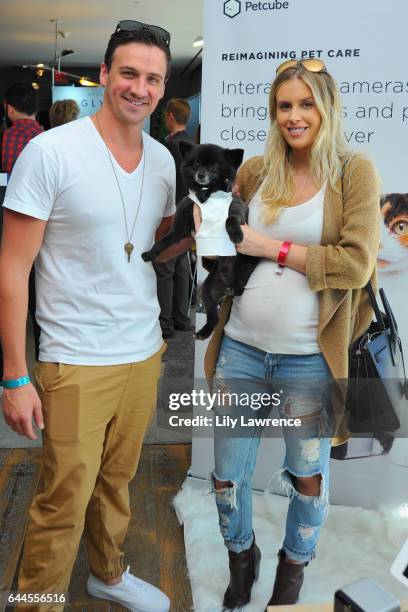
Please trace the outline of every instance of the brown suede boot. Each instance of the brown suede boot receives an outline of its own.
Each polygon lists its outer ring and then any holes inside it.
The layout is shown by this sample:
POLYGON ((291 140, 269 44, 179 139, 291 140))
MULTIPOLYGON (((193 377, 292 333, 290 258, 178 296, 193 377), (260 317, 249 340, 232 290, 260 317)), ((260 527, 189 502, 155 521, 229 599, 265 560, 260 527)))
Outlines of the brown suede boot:
POLYGON ((278 554, 279 560, 276 573, 272 596, 267 605, 287 605, 296 604, 303 583, 304 575, 304 569, 308 564, 308 562, 300 564, 294 564, 286 562, 286 554, 282 548, 278 554))
POLYGON ((229 585, 224 595, 223 606, 223 610, 232 610, 245 605, 250 602, 253 583, 258 580, 261 553, 255 542, 255 536, 250 549, 237 553, 228 550, 229 557, 230 579, 229 585))

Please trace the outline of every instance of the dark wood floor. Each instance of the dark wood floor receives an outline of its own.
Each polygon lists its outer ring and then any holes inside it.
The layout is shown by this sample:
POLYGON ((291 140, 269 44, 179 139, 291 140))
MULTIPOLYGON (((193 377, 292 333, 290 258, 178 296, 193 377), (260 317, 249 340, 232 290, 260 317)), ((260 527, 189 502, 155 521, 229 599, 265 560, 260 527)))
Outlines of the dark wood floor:
POLYGON ((4 609, 2 594, 11 588, 18 561, 27 524, 28 510, 38 483, 40 468, 40 449, 0 449, 0 609, 4 609))
MULTIPOLYGON (((132 517, 125 545, 126 561, 135 575, 156 585, 168 595, 172 602, 171 612, 186 612, 192 608, 191 588, 188 580, 182 529, 172 506, 172 499, 178 491, 190 465, 191 444, 151 445, 144 446, 137 474, 130 486, 132 517)), ((0 591, 10 590, 17 567, 27 520, 28 508, 38 482, 40 449, 0 449, 0 591)), ((88 573, 88 567, 83 545, 81 544, 71 581, 69 609, 87 612, 94 610, 121 610, 121 607, 90 598, 86 592, 85 586, 88 573)))

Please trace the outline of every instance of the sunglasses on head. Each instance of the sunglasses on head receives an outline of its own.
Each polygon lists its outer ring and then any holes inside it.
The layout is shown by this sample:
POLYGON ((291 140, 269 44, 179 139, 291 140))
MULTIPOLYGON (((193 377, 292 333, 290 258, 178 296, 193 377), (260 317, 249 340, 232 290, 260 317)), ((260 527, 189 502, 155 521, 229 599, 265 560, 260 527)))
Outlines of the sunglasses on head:
POLYGON ((318 73, 325 72, 326 74, 327 70, 323 61, 319 59, 308 58, 300 59, 294 59, 286 61, 277 67, 276 71, 276 75, 280 75, 280 74, 288 69, 293 68, 300 64, 305 68, 311 72, 318 73))
POLYGON ((130 20, 123 20, 118 23, 115 32, 115 34, 121 31, 128 31, 128 32, 145 30, 150 32, 161 40, 168 46, 170 45, 170 41, 171 37, 170 33, 166 30, 158 26, 144 23, 138 21, 130 20))

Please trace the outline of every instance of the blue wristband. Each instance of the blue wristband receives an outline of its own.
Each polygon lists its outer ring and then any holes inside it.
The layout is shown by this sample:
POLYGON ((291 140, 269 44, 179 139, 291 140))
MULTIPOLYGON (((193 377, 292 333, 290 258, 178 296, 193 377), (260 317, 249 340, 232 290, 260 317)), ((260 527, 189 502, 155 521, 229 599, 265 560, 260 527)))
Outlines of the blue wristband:
POLYGON ((18 388, 26 385, 30 383, 30 379, 29 376, 25 376, 15 379, 5 380, 1 381, 0 385, 5 388, 10 389, 18 388))

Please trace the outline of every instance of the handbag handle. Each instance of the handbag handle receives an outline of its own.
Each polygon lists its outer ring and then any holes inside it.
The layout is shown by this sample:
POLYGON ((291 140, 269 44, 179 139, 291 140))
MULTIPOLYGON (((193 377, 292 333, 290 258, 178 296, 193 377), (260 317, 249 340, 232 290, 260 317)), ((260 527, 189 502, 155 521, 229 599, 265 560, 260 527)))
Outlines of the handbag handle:
MULTIPOLYGON (((406 374, 403 350, 401 340, 398 334, 398 328, 396 320, 383 288, 380 288, 379 292, 381 299, 389 325, 391 339, 399 349, 402 362, 402 366, 404 375, 404 380, 402 383, 402 394, 408 401, 408 382, 406 374)), ((375 295, 370 280, 365 288, 368 292, 370 303, 375 313, 376 319, 383 327, 386 330, 385 324, 377 303, 375 295)))
MULTIPOLYGON (((377 323, 382 326, 383 329, 386 330, 386 326, 375 296, 372 285, 369 280, 365 287, 366 291, 367 291, 370 303, 375 315, 377 323)), ((391 327, 391 318, 387 312, 385 313, 390 320, 390 325, 391 327)), ((390 312, 390 309, 389 305, 387 300, 388 308, 390 312)), ((384 307, 385 309, 385 304, 384 307)), ((394 329, 395 331, 395 326, 394 329)))
POLYGON ((379 293, 386 315, 389 320, 390 324, 390 330, 393 338, 397 338, 398 334, 398 326, 396 320, 385 293, 383 288, 380 288, 379 293))

